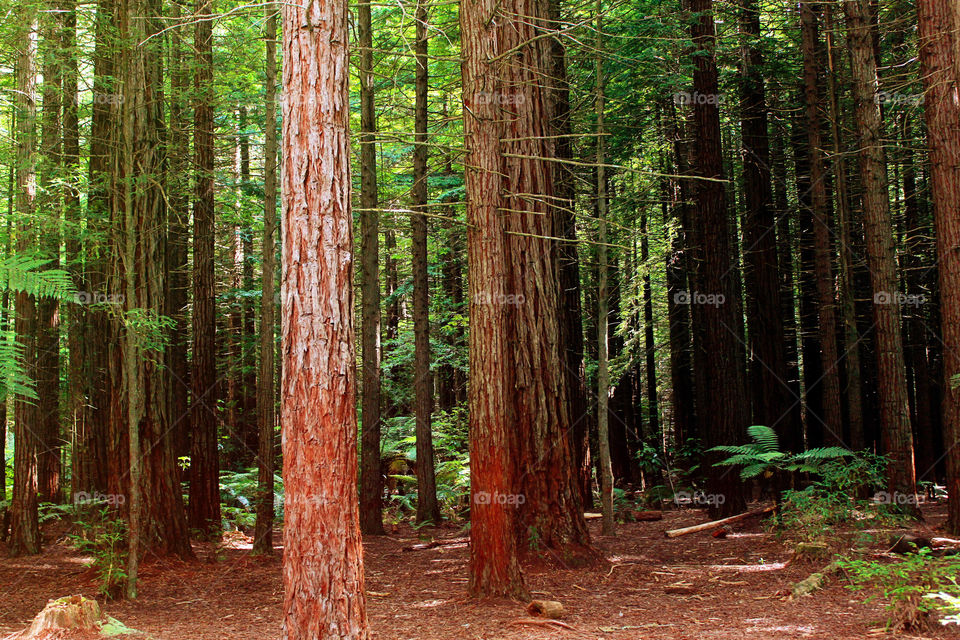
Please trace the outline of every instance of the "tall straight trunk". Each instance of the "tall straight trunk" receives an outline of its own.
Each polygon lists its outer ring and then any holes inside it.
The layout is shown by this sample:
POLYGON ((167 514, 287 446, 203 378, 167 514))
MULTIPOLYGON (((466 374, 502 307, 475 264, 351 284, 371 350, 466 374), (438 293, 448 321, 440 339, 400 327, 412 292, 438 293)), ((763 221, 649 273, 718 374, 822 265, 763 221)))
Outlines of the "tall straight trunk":
POLYGON ((605 168, 604 110, 605 106, 603 65, 602 12, 602 0, 597 0, 596 19, 597 43, 597 56, 595 66, 595 74, 597 86, 596 101, 596 203, 598 223, 598 273, 597 304, 598 358, 597 362, 598 432, 602 521, 602 534, 608 536, 615 535, 615 526, 613 507, 613 489, 614 479, 611 456, 609 421, 610 380, 609 365, 609 277, 607 223, 607 184, 605 168))
POLYGON ((743 221, 744 253, 744 273, 750 357, 749 372, 753 394, 753 422, 769 426, 782 433, 790 429, 789 414, 793 402, 787 382, 788 378, 784 331, 779 298, 779 275, 776 240, 776 213, 773 207, 767 109, 763 73, 764 58, 757 43, 761 40, 760 11, 755 0, 743 0, 740 9, 741 54, 740 109, 743 152, 743 185, 745 200, 745 213, 743 221))
POLYGON ((822 378, 819 382, 822 402, 822 424, 808 425, 808 432, 817 435, 808 443, 817 447, 825 443, 836 444, 843 442, 843 425, 840 398, 840 384, 837 339, 836 303, 834 295, 833 254, 831 239, 832 227, 830 204, 827 195, 827 177, 823 154, 822 129, 820 114, 820 93, 818 83, 820 65, 818 53, 819 43, 818 19, 811 2, 801 2, 801 16, 805 117, 804 121, 807 139, 806 149, 809 156, 810 215, 813 228, 814 277, 816 282, 816 289, 822 378))
POLYGON ((257 392, 257 410, 259 437, 258 448, 258 489, 253 552, 260 554, 273 554, 275 430, 276 419, 275 410, 275 291, 277 211, 277 117, 276 50, 278 5, 271 3, 265 6, 265 55, 264 178, 264 223, 262 253, 262 289, 260 319, 260 359, 257 392))
MULTIPOLYGON (((696 434, 695 394, 692 366, 690 305, 682 304, 683 295, 689 295, 688 275, 689 271, 687 230, 690 226, 692 189, 689 178, 670 178, 663 182, 667 191, 662 202, 667 209, 664 214, 665 222, 670 221, 673 227, 671 236, 670 253, 666 267, 667 293, 671 366, 672 400, 675 445, 680 446, 696 434)), ((678 122, 674 103, 665 104, 664 133, 670 152, 664 155, 673 158, 672 164, 667 163, 665 174, 683 176, 689 173, 686 140, 678 122)))
MULTIPOLYGON (((257 396, 257 367, 256 350, 253 346, 256 333, 255 306, 247 295, 242 295, 241 299, 243 336, 241 357, 242 405, 243 416, 242 431, 246 448, 246 458, 251 464, 255 462, 258 452, 259 433, 256 410, 257 396)), ((247 108, 242 105, 238 109, 239 139, 239 169, 240 183, 239 187, 241 202, 246 195, 251 194, 250 149, 250 139, 247 108)), ((254 288, 253 275, 254 254, 253 249, 253 230, 251 216, 244 216, 242 228, 241 246, 244 257, 241 268, 241 285, 244 292, 250 292, 254 288)))
MULTIPOLYGON (((641 214, 641 269, 643 273, 643 303, 644 325, 645 374, 648 417, 644 444, 648 446, 652 445, 660 456, 663 451, 663 438, 660 432, 660 422, 657 383, 655 334, 651 277, 649 267, 648 219, 645 210, 641 214)), ((656 486, 662 483, 662 475, 659 468, 652 470, 652 484, 656 486)), ((637 406, 640 399, 638 393, 637 406)))
POLYGON ((860 339, 856 321, 856 312, 852 273, 853 254, 850 241, 851 229, 851 209, 845 156, 842 154, 841 119, 837 82, 840 71, 835 57, 833 9, 831 2, 824 2, 823 7, 824 30, 827 64, 829 120, 831 127, 831 141, 836 189, 838 251, 839 255, 838 274, 846 385, 843 394, 847 401, 848 445, 857 451, 864 447, 862 396, 863 392, 860 377, 860 339))
MULTIPOLYGON (((42 257, 49 260, 44 269, 60 268, 60 230, 62 214, 61 188, 55 186, 62 174, 62 112, 63 68, 62 17, 59 12, 45 12, 42 21, 43 76, 40 149, 38 158, 39 178, 38 209, 43 212, 43 218, 36 221, 36 226, 39 230, 39 247, 42 257)), ((58 502, 60 498, 61 455, 62 441, 60 429, 59 396, 60 339, 59 305, 55 298, 44 297, 36 301, 37 323, 36 379, 39 445, 38 458, 38 483, 39 499, 43 502, 58 502)))
MULTIPOLYGON (((785 381, 789 388, 792 401, 788 414, 784 419, 784 428, 780 430, 780 442, 784 451, 797 451, 802 448, 803 436, 802 409, 798 354, 793 255, 790 213, 788 207, 788 174, 786 164, 785 139, 788 133, 782 119, 778 118, 773 121, 773 135, 771 141, 771 175, 773 179, 773 204, 776 216, 777 258, 780 283, 779 287, 780 313, 783 322, 785 343, 784 356, 787 362, 787 377, 785 381)), ((774 92, 771 96, 771 107, 776 110, 780 103, 779 96, 774 92)))
POLYGON ((355 379, 352 260, 354 254, 350 192, 347 5, 313 0, 305 5, 283 5, 283 94, 282 179, 283 183, 282 336, 283 369, 281 402, 285 500, 283 640, 364 640, 369 638, 364 590, 363 553, 358 520, 355 379))
MULTIPOLYGON (((169 389, 169 414, 173 431, 174 452, 177 458, 190 455, 190 439, 191 423, 189 411, 190 373, 188 358, 190 330, 186 308, 189 302, 190 283, 188 257, 190 206, 189 178, 191 165, 190 152, 190 124, 188 119, 189 71, 187 64, 183 29, 172 29, 170 33, 170 60, 169 141, 168 158, 170 179, 166 185, 169 192, 167 261, 168 267, 168 291, 167 295, 168 313, 173 322, 168 335, 169 389)), ((171 2, 173 20, 181 17, 180 2, 171 2)))
POLYGON ((411 192, 414 212, 411 216, 411 229, 413 285, 413 316, 415 339, 415 368, 417 479, 417 522, 439 522, 441 518, 439 504, 437 500, 431 422, 433 403, 433 381, 430 369, 429 316, 429 296, 426 207, 428 199, 428 101, 429 81, 428 58, 428 12, 426 0, 418 0, 416 15, 416 32, 415 115, 414 182, 411 192))
MULTIPOLYGON (((21 221, 18 242, 18 251, 26 252, 30 250, 32 218, 35 214, 36 182, 36 142, 35 137, 37 90, 36 60, 38 37, 38 22, 35 7, 27 6, 21 18, 23 22, 19 39, 19 54, 16 61, 17 91, 15 95, 17 148, 16 211, 21 221)), ((38 518, 37 486, 39 437, 38 414, 33 399, 19 395, 14 397, 14 485, 10 510, 12 531, 8 549, 12 556, 40 553, 41 545, 38 518)), ((31 379, 35 379, 36 321, 35 301, 32 296, 18 292, 15 303, 15 335, 23 354, 24 372, 31 379)))
POLYGON ((960 436, 960 315, 960 222, 957 217, 960 206, 960 36, 956 33, 960 26, 960 11, 952 0, 918 0, 917 6, 919 25, 921 71, 925 92, 925 116, 927 130, 937 246, 943 350, 943 391, 942 408, 949 500, 947 529, 952 533, 960 533, 960 452, 956 445, 960 436))
MULTIPOLYGON (((564 351, 564 371, 568 396, 568 411, 571 421, 571 443, 575 470, 578 475, 582 502, 585 508, 593 503, 589 441, 591 418, 587 394, 582 316, 580 266, 575 212, 576 178, 571 166, 561 161, 573 159, 573 146, 569 88, 565 47, 561 36, 551 38, 552 73, 551 110, 554 118, 553 127, 556 136, 555 153, 559 162, 554 163, 554 188, 556 196, 554 210, 555 223, 558 236, 563 239, 558 244, 558 266, 561 295, 560 314, 560 343, 564 351)), ((550 0, 549 9, 553 29, 561 29, 561 0, 550 0)))
MULTIPOLYGON (((78 177, 80 172, 79 126, 78 111, 79 71, 76 51, 77 19, 75 0, 66 0, 62 3, 64 24, 62 53, 63 59, 63 163, 65 171, 64 208, 65 248, 66 267, 76 291, 88 291, 80 238, 82 220, 81 193, 78 177)), ((69 319, 67 333, 68 363, 66 404, 71 444, 71 492, 75 494, 80 491, 103 491, 104 487, 94 486, 92 468, 96 463, 91 455, 88 390, 90 385, 83 371, 88 358, 87 343, 88 316, 83 305, 76 304, 68 307, 69 319)))
MULTIPOLYGON (((717 100, 703 100, 694 105, 697 186, 695 224, 700 229, 695 238, 697 295, 714 296, 705 300, 708 304, 699 304, 691 298, 695 334, 700 338, 696 348, 702 352, 705 385, 696 387, 703 410, 701 414, 703 443, 708 447, 735 444, 743 439, 749 418, 745 381, 740 367, 732 364, 740 361, 738 338, 740 298, 738 269, 732 259, 730 221, 725 198, 719 110, 717 100), (714 373, 720 371, 728 372, 722 378, 714 373)), ((703 96, 719 95, 717 66, 714 53, 716 46, 713 0, 691 0, 688 7, 697 17, 690 27, 694 46, 694 91, 703 96)), ((736 476, 719 467, 708 466, 707 492, 725 496, 710 508, 711 517, 721 517, 742 511, 745 505, 742 486, 736 476)), ((717 460, 708 455, 708 464, 717 460)))
POLYGON ((548 208, 553 200, 552 169, 547 160, 553 157, 548 96, 540 81, 549 66, 548 41, 535 37, 549 15, 545 1, 468 0, 460 14, 463 54, 464 119, 467 138, 468 256, 470 263, 470 402, 472 506, 470 594, 518 597, 525 594, 516 554, 517 542, 565 551, 588 541, 570 451, 569 420, 559 344, 559 289, 556 272, 553 219, 548 208))
POLYGON ((906 496, 906 500, 916 495, 913 445, 906 385, 906 375, 897 296, 899 291, 888 193, 886 158, 882 137, 882 121, 877 99, 878 79, 866 0, 844 0, 850 54, 861 172, 867 260, 873 292, 874 324, 883 451, 891 459, 887 469, 888 492, 906 496))
POLYGON ((192 437, 190 479, 190 525, 204 536, 217 537, 221 529, 217 429, 215 265, 214 127, 213 100, 212 21, 204 16, 212 15, 212 0, 197 0, 196 13, 200 19, 196 22, 194 40, 195 61, 194 78, 194 166, 196 171, 193 232, 193 332, 191 417, 192 437))
MULTIPOLYGON (((114 411, 122 384, 113 365, 117 349, 115 337, 121 329, 112 312, 94 307, 87 309, 89 348, 83 374, 87 381, 88 406, 87 427, 84 438, 87 468, 91 477, 90 485, 108 493, 123 493, 123 488, 118 479, 126 470, 125 453, 116 447, 119 417, 114 411), (93 345, 108 345, 107 348, 93 348, 93 345)), ((119 143, 116 131, 119 114, 115 101, 94 100, 91 117, 86 218, 90 226, 109 230, 102 242, 88 244, 84 270, 88 296, 100 292, 107 294, 120 294, 109 278, 114 254, 116 224, 112 212, 115 195, 113 171, 119 143)), ((93 89, 95 95, 117 95, 115 55, 116 47, 117 0, 98 0, 96 12, 93 89)))
POLYGON ((361 109, 361 130, 360 137, 361 163, 360 221, 361 225, 361 288, 362 320, 361 327, 362 377, 362 428, 360 478, 360 526, 364 534, 384 535, 382 508, 383 482, 380 454, 381 427, 380 310, 379 254, 379 218, 375 136, 376 125, 371 6, 369 0, 361 0, 358 4, 358 34, 360 53, 360 66, 359 70, 361 109))

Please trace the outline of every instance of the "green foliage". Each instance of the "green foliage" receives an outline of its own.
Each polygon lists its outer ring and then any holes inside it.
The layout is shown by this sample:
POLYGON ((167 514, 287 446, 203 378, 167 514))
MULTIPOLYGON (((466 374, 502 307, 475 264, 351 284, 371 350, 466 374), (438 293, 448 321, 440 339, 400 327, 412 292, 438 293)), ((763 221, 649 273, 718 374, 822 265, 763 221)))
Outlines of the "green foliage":
POLYGON ((126 540, 127 524, 125 520, 113 517, 109 507, 103 507, 98 510, 90 510, 90 520, 83 520, 78 517, 74 522, 81 533, 68 535, 75 548, 93 557, 88 566, 93 568, 96 574, 100 594, 109 599, 119 597, 127 580, 126 570, 128 555, 126 540))
MULTIPOLYGON (((238 472, 222 470, 220 474, 221 511, 226 529, 249 530, 254 526, 256 519, 256 503, 259 492, 258 469, 251 468, 244 471, 238 472)), ((274 474, 274 516, 277 521, 283 521, 283 481, 281 476, 274 474)))
POLYGON ((888 629, 897 632, 922 629, 929 625, 931 613, 942 612, 946 614, 945 622, 958 623, 960 588, 955 579, 960 572, 960 560, 956 557, 935 557, 929 548, 921 548, 915 553, 906 554, 891 562, 843 558, 837 562, 850 576, 852 589, 877 591, 868 596, 868 601, 880 596, 885 600, 888 613, 886 624, 888 629))
POLYGON ((707 451, 728 454, 728 458, 717 463, 713 466, 741 466, 740 477, 745 480, 780 471, 784 472, 819 473, 825 464, 854 454, 845 448, 837 447, 816 448, 795 454, 780 451, 778 436, 772 428, 762 425, 753 425, 748 428, 748 433, 753 441, 745 445, 722 446, 713 447, 707 451))

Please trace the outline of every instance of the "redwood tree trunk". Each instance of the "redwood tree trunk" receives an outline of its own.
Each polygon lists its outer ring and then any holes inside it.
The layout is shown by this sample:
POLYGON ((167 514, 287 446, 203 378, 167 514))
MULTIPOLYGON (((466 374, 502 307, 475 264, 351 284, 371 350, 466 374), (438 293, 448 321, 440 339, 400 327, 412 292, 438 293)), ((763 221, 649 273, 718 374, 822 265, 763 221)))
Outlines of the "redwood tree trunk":
POLYGON ((283 367, 281 403, 283 438, 285 505, 283 640, 366 640, 368 636, 360 530, 358 522, 355 381, 352 262, 353 248, 350 184, 347 11, 345 3, 312 0, 305 5, 283 4, 283 180, 282 339, 283 367))
MULTIPOLYGON (((703 411, 698 413, 702 421, 702 438, 707 447, 735 444, 744 437, 749 416, 743 372, 737 364, 740 359, 738 346, 739 308, 739 276, 736 263, 732 259, 730 224, 725 193, 718 100, 697 100, 693 110, 695 124, 696 174, 703 179, 697 181, 695 224, 700 231, 696 235, 696 290, 693 294, 715 297, 703 299, 701 304, 691 297, 695 334, 700 338, 696 348, 702 352, 704 386, 696 388, 703 411), (715 374, 724 371, 723 377, 715 374)), ((695 49, 694 90, 699 96, 719 96, 717 64, 714 55, 716 43, 714 24, 713 0, 691 0, 689 9, 698 16, 690 27, 695 49)), ((707 468, 708 493, 725 496, 721 503, 711 507, 711 516, 717 518, 741 512, 745 505, 742 486, 736 475, 718 467, 707 468)), ((707 457, 707 463, 714 462, 717 458, 707 457)))
POLYGON ((413 286, 413 316, 415 339, 415 366, 417 481, 417 522, 439 522, 441 518, 439 504, 437 500, 431 422, 433 403, 433 379, 430 371, 429 296, 426 207, 428 199, 428 81, 428 12, 425 0, 418 0, 416 14, 416 33, 415 116, 414 183, 412 189, 413 206, 415 213, 411 215, 411 227, 413 286))
MULTIPOLYGON (((23 222, 18 248, 22 251, 30 250, 30 222, 34 214, 36 190, 35 178, 36 152, 34 127, 36 118, 36 61, 38 30, 36 11, 28 6, 24 16, 17 61, 17 90, 14 98, 17 111, 17 146, 16 209, 23 222)), ((11 556, 40 553, 41 542, 38 521, 37 480, 38 437, 37 410, 33 400, 22 396, 14 396, 14 478, 13 497, 10 509, 12 532, 9 547, 11 556)), ((17 294, 15 305, 15 336, 22 349, 26 375, 34 379, 36 311, 33 297, 21 292, 17 294)))
MULTIPOLYGON (((200 531, 202 536, 218 537, 221 528, 217 428, 216 317, 215 294, 214 145, 212 42, 212 22, 208 18, 196 21, 194 47, 196 54, 194 85, 196 96, 194 111, 194 163, 197 174, 194 209, 193 268, 193 341, 191 417, 192 435, 190 478, 190 527, 200 531)), ((212 0, 197 0, 197 15, 206 16, 212 13, 212 0)))
POLYGON ((362 428, 360 482, 360 525, 364 534, 384 535, 382 507, 383 485, 380 454, 381 426, 381 356, 380 333, 381 324, 379 266, 379 221, 375 134, 376 124, 372 42, 372 22, 370 1, 365 0, 358 3, 358 35, 360 51, 360 66, 359 71, 361 108, 360 159, 361 181, 360 203, 361 245, 361 286, 362 428))
POLYGON ((873 47, 867 0, 844 0, 844 8, 847 19, 848 44, 850 51, 863 192, 864 223, 868 265, 873 292, 876 350, 883 451, 891 460, 887 470, 888 492, 913 497, 916 493, 913 445, 906 385, 906 375, 897 296, 899 292, 891 217, 888 196, 886 157, 883 145, 881 115, 877 99, 878 79, 873 47))
POLYGON ((810 444, 820 446, 826 443, 839 445, 843 440, 843 429, 840 396, 839 369, 837 340, 836 301, 834 295, 831 236, 832 232, 830 204, 827 197, 826 180, 822 143, 818 79, 820 67, 817 48, 819 36, 817 17, 809 0, 801 3, 801 17, 805 113, 805 126, 809 159, 810 201, 810 217, 813 229, 814 274, 816 289, 822 378, 819 382, 823 409, 822 424, 808 425, 810 433, 823 434, 823 439, 815 438, 810 444))
POLYGON ((960 373, 960 219, 956 216, 960 208, 960 37, 956 34, 960 25, 960 11, 953 0, 918 0, 917 6, 919 25, 921 67, 925 91, 925 116, 927 125, 939 273, 944 378, 942 406, 949 500, 949 516, 947 527, 952 534, 960 533, 960 449, 956 446, 960 435, 960 385, 957 378, 960 373))
POLYGON ((275 321, 275 274, 277 188, 277 166, 276 71, 277 5, 270 3, 265 6, 265 42, 266 50, 265 73, 266 78, 265 97, 264 194, 264 215, 260 344, 260 365, 257 390, 257 409, 259 437, 258 450, 258 496, 253 551, 264 555, 273 552, 275 432, 275 321))

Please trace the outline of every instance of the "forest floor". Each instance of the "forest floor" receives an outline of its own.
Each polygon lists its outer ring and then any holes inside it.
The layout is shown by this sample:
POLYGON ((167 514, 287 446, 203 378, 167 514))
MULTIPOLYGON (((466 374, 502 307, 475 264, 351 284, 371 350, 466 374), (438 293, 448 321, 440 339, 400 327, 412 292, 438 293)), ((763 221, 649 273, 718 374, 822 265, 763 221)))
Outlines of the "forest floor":
MULTIPOLYGON (((792 601, 780 594, 822 566, 789 564, 793 546, 765 531, 756 519, 735 526, 727 539, 715 539, 707 531, 667 540, 663 531, 705 521, 705 511, 666 511, 662 521, 621 524, 615 537, 600 537, 597 520, 590 522, 595 544, 607 561, 586 569, 569 569, 545 563, 525 568, 527 584, 535 598, 562 601, 567 613, 563 620, 573 629, 556 629, 516 624, 519 619, 528 617, 520 603, 501 601, 476 602, 466 599, 468 549, 465 543, 415 550, 404 550, 427 539, 455 539, 466 534, 452 526, 417 531, 405 526, 389 536, 368 538, 364 544, 370 625, 375 640, 545 639, 608 640, 725 640, 752 638, 847 640, 882 637, 886 614, 880 601, 865 602, 868 593, 849 590, 843 577, 831 580, 822 591, 792 601)), ((195 545, 197 562, 154 561, 142 567, 139 601, 104 602, 104 612, 157 640, 265 640, 279 637, 282 595, 279 554, 272 558, 252 557, 248 538, 234 532, 222 546, 195 545)), ((66 543, 56 525, 45 530, 46 549, 41 556, 10 559, 0 543, 0 638, 25 628, 48 600, 70 594, 97 595, 95 578, 84 564, 89 560, 66 543)), ((945 517, 941 505, 924 508, 927 520, 913 529, 930 536, 945 517)), ((920 634, 885 637, 960 638, 957 628, 937 627, 920 634)), ((887 532, 877 532, 872 549, 878 553, 889 547, 887 532)))

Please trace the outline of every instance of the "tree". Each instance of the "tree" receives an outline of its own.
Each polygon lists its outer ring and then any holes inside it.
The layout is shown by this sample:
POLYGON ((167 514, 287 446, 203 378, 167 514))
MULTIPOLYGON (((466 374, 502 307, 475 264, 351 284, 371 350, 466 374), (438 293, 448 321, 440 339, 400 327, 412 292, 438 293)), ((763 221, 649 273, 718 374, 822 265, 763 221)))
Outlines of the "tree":
POLYGON ((274 510, 275 406, 275 295, 276 247, 277 173, 276 62, 277 16, 278 6, 272 3, 265 6, 265 31, 264 36, 266 47, 265 73, 266 77, 265 107, 263 266, 260 327, 260 366, 257 391, 259 441, 258 460, 258 497, 255 528, 254 552, 264 554, 273 552, 272 534, 274 510))
POLYGON ((750 357, 748 363, 752 393, 754 422, 778 428, 781 432, 795 427, 787 419, 792 401, 787 383, 788 377, 784 331, 779 298, 779 276, 776 241, 776 222, 771 185, 771 166, 765 84, 763 75, 764 57, 759 44, 761 35, 760 12, 755 0, 742 0, 739 15, 741 38, 740 111, 743 152, 743 184, 745 213, 743 218, 744 274, 750 357))
MULTIPOLYGON (((689 7, 695 17, 690 27, 694 46, 694 89, 697 95, 708 97, 696 102, 693 108, 696 188, 695 228, 700 230, 693 235, 696 293, 708 296, 717 304, 691 304, 696 341, 695 364, 705 374, 697 376, 698 411, 704 443, 709 447, 740 441, 747 425, 748 413, 743 373, 738 366, 737 332, 739 309, 739 289, 736 264, 732 259, 727 202, 724 192, 718 95, 718 75, 714 50, 716 45, 712 0, 691 0, 689 7)), ((737 479, 711 468, 708 472, 708 492, 726 497, 721 504, 711 505, 711 516, 717 518, 741 512, 744 506, 742 487, 737 479)))
POLYGON ((196 59, 194 74, 194 161, 197 177, 195 186, 193 255, 193 333, 191 418, 192 436, 190 483, 190 525, 204 536, 217 537, 221 528, 217 431, 215 267, 214 120, 213 109, 212 0, 197 0, 194 44, 196 59))
POLYGON ((956 34, 960 25, 960 12, 951 0, 918 0, 917 7, 919 25, 921 69, 925 92, 925 118, 927 125, 927 143, 929 147, 940 288, 944 378, 942 405, 949 499, 948 531, 960 534, 960 453, 956 446, 960 433, 960 315, 960 224, 957 217, 960 206, 960 65, 960 37, 956 34))
POLYGON ((597 39, 597 51, 595 64, 597 85, 596 96, 597 137, 596 148, 596 182, 598 229, 597 251, 599 264, 598 269, 597 309, 598 353, 597 395, 598 399, 598 442, 600 467, 599 478, 601 490, 602 530, 603 535, 612 536, 615 532, 613 501, 614 478, 611 459, 609 420, 610 381, 609 364, 609 274, 607 220, 607 181, 605 167, 604 111, 605 107, 603 61, 602 0, 598 0, 596 11, 597 39))
POLYGON ((873 312, 879 388, 880 419, 884 453, 891 459, 887 469, 889 493, 916 496, 913 443, 906 386, 905 369, 897 295, 899 291, 891 216, 888 195, 887 172, 878 89, 877 62, 874 55, 868 0, 844 0, 853 82, 854 110, 858 136, 867 260, 873 292, 873 312))
POLYGON ((350 184, 347 11, 345 3, 313 0, 305 5, 283 5, 283 134, 282 138, 283 228, 282 352, 284 357, 281 402, 285 496, 283 639, 367 640, 369 634, 366 615, 361 541, 358 521, 355 382, 352 263, 353 247, 350 184))
POLYGON ((426 207, 428 202, 428 115, 429 80, 428 57, 429 48, 428 27, 428 12, 426 0, 418 0, 416 15, 415 131, 414 168, 414 180, 412 194, 414 212, 411 216, 411 237, 413 248, 413 313, 415 340, 415 369, 417 477, 418 494, 417 521, 439 523, 441 516, 437 499, 431 424, 431 415, 433 407, 433 380, 430 370, 430 342, 428 260, 426 207))
MULTIPOLYGON (((35 181, 36 158, 35 137, 36 115, 36 61, 38 28, 36 7, 29 3, 22 18, 20 50, 16 65, 17 73, 17 90, 15 98, 18 145, 17 149, 16 208, 22 226, 21 251, 28 251, 31 221, 35 211, 36 186, 35 181)), ((12 534, 9 547, 11 556, 40 553, 41 543, 38 520, 37 482, 38 460, 37 412, 33 399, 20 395, 14 398, 14 478, 13 499, 10 507, 12 534)), ((22 349, 25 372, 30 378, 35 374, 31 364, 35 356, 35 303, 33 297, 21 291, 16 297, 15 335, 22 349)))
POLYGON ((827 190, 821 131, 819 82, 818 31, 817 17, 809 1, 801 2, 801 15, 805 116, 804 122, 807 139, 806 149, 809 156, 810 216, 813 227, 814 278, 816 286, 822 378, 819 382, 823 409, 822 424, 818 424, 820 416, 808 422, 808 438, 818 445, 825 441, 838 443, 844 440, 840 399, 839 367, 831 240, 832 227, 827 190))
POLYGON ((367 534, 384 535, 382 507, 383 484, 380 455, 381 427, 381 379, 379 249, 379 223, 376 151, 376 125, 371 6, 368 0, 358 2, 358 45, 360 49, 359 77, 361 106, 360 161, 361 181, 360 203, 361 241, 361 284, 362 430, 360 476, 360 521, 362 531, 367 534))

